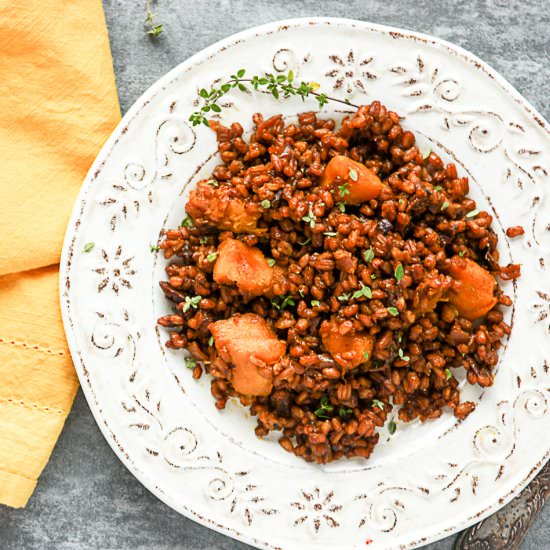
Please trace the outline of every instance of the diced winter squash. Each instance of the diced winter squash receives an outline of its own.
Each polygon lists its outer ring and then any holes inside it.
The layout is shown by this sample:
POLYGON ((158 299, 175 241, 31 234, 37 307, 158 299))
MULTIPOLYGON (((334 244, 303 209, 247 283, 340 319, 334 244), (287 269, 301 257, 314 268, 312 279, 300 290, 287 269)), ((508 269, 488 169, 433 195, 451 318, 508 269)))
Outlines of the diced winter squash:
POLYGON ((232 377, 232 385, 236 392, 246 395, 266 396, 272 391, 272 379, 266 377, 270 367, 286 353, 286 342, 278 340, 263 318, 255 314, 247 313, 212 323, 209 328, 214 338, 216 348, 221 358, 227 362, 233 364, 232 377))

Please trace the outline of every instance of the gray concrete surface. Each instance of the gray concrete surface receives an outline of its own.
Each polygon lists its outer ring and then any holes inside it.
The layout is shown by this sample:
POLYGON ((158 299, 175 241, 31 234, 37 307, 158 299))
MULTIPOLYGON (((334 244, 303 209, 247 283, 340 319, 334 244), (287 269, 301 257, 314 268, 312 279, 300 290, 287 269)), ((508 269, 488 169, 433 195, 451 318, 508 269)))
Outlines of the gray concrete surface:
MULTIPOLYGON (((104 0, 122 111, 126 111, 140 94, 160 76, 181 61, 217 40, 253 25, 290 17, 319 15, 349 17, 407 28, 436 35, 469 49, 501 72, 546 118, 550 118, 550 19, 547 0, 508 1, 504 0, 467 1, 453 0, 367 0, 305 0, 294 2, 282 0, 197 0, 159 0, 155 8, 166 32, 156 41, 144 34, 142 24, 145 12, 145 0, 104 0)), ((21 511, 0 507, 0 550, 37 549, 41 550, 92 549, 243 549, 247 546, 202 527, 174 512, 151 495, 122 465, 105 442, 94 422, 83 396, 79 393, 62 435, 27 508, 21 511)), ((550 506, 546 506, 522 545, 522 550, 541 550, 550 548, 550 506)), ((454 545, 454 536, 425 547, 431 550, 450 550, 454 545)))

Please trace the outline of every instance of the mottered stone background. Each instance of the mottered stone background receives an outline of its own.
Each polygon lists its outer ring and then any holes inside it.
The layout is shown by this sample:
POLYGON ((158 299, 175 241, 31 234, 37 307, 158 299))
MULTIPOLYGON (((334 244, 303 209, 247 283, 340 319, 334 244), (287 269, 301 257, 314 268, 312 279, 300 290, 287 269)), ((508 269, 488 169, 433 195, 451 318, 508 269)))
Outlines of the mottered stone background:
MULTIPOLYGON (((306 0, 296 1, 274 0, 159 0, 153 7, 166 31, 157 39, 151 39, 144 33, 142 23, 145 16, 145 0, 103 0, 110 37, 121 107, 124 114, 145 89, 178 63, 221 38, 252 26, 284 18, 307 16, 328 16, 347 17, 429 33, 464 47, 488 62, 519 90, 546 118, 550 119, 550 13, 544 0, 366 0, 306 0)), ((154 497, 128 472, 111 450, 96 425, 80 391, 63 433, 26 509, 14 510, 0 506, 0 549, 5 550, 36 549, 139 549, 143 548, 196 550, 201 549, 244 549, 248 546, 207 529, 177 514, 154 497)), ((537 550, 547 548, 550 540, 550 506, 545 506, 524 541, 521 550, 537 550)), ((450 550, 454 544, 455 535, 427 546, 428 550, 450 550)), ((239 68, 239 60, 235 60, 235 66, 227 70, 239 68)))

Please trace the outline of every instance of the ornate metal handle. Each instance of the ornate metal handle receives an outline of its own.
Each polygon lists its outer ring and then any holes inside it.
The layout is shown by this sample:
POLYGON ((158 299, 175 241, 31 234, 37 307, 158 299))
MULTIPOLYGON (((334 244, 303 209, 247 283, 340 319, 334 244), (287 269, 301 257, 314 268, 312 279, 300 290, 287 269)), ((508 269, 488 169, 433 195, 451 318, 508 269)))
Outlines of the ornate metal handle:
POLYGON ((533 481, 515 498, 507 505, 491 516, 462 532, 455 545, 455 550, 517 550, 528 529, 550 495, 550 462, 548 462, 533 481))

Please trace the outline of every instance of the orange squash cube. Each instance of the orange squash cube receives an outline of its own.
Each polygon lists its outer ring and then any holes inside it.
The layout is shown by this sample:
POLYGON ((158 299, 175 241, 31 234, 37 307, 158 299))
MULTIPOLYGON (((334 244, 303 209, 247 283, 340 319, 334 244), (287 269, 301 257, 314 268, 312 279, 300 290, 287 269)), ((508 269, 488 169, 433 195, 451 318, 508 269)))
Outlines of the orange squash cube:
POLYGON ((214 267, 213 278, 219 284, 231 285, 236 284, 240 292, 252 296, 258 296, 267 292, 271 287, 273 276, 273 270, 262 253, 258 248, 249 246, 236 239, 227 238, 218 246, 218 255, 214 267))
POLYGON ((451 260, 451 266, 449 270, 449 274, 454 280, 448 294, 449 300, 456 308, 461 316, 472 321, 483 317, 497 304, 497 299, 494 294, 496 282, 493 276, 486 270, 470 259, 454 256, 451 260))
POLYGON ((336 182, 338 177, 339 182, 338 186, 345 186, 344 192, 339 191, 335 194, 340 201, 344 201, 349 204, 359 204, 378 197, 382 189, 383 185, 379 177, 371 170, 362 164, 351 159, 343 155, 336 155, 329 162, 321 179, 321 184, 332 184, 336 182))
POLYGON ((271 379, 265 377, 265 369, 260 373, 258 366, 264 364, 268 369, 286 353, 286 343, 278 339, 262 318, 256 314, 248 313, 233 317, 210 324, 209 328, 214 338, 216 348, 222 359, 227 362, 233 364, 232 377, 232 385, 236 392, 245 395, 253 395, 264 396, 270 394, 272 387, 271 379))

